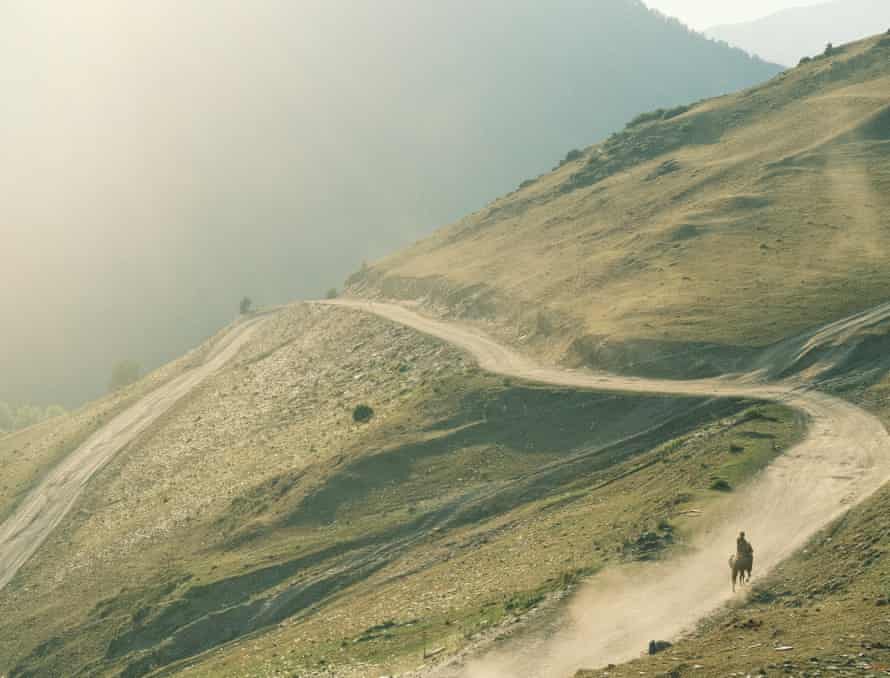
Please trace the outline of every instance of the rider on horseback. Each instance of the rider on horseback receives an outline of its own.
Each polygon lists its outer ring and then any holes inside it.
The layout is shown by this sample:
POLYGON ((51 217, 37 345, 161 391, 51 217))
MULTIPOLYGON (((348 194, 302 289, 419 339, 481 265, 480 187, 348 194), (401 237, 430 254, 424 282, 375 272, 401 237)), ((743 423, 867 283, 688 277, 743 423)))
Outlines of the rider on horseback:
POLYGON ((746 558, 753 558, 753 548, 749 542, 746 539, 744 531, 741 531, 737 540, 737 555, 740 560, 746 558))
POLYGON ((737 551, 735 555, 731 557, 729 562, 732 573, 732 582, 733 592, 735 591, 736 581, 742 584, 750 580, 751 574, 753 567, 753 548, 746 538, 744 532, 740 532, 737 542, 737 551))

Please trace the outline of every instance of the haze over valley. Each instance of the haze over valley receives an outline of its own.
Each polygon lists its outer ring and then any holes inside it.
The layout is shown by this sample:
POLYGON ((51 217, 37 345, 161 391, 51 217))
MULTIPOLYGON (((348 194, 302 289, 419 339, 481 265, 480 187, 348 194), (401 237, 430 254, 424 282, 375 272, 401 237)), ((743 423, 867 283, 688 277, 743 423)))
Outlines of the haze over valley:
MULTIPOLYGON (((706 37, 636 0, 532 2, 96 2, 63 5, 41 1, 0 8, 5 156, 0 164, 4 320, 0 356, 0 678, 684 678, 885 675, 890 662, 890 182, 890 33, 876 10, 848 42, 831 42, 783 68, 706 37)), ((716 18, 746 22, 761 45, 779 44, 773 21, 787 0, 753 0, 745 6, 687 0, 652 0, 699 30, 716 18)), ((815 35, 798 20, 783 47, 791 55, 815 35)), ((779 16, 823 17, 824 5, 812 4, 779 16)))
POLYGON ((14 309, 20 322, 5 323, 0 346, 0 400, 71 406, 105 391, 113 363, 131 358, 148 370, 174 357, 232 319, 244 294, 265 305, 321 296, 367 259, 373 260, 477 208, 554 165, 568 150, 600 140, 640 112, 732 91, 774 75, 778 68, 711 42, 631 1, 611 0, 591 4, 484 1, 480 3, 316 2, 250 4, 223 0, 210 12, 203 1, 120 3, 102 0, 66 5, 40 0, 3 8, 0 84, 4 89, 2 185, 2 308, 14 309))

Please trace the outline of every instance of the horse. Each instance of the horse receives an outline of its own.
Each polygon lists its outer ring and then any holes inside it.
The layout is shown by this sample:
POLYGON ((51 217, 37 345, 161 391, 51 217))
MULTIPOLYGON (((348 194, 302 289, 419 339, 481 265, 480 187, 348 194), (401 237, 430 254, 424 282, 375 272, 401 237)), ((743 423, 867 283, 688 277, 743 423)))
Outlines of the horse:
POLYGON ((732 574, 732 589, 734 593, 737 580, 740 585, 750 581, 753 564, 753 554, 737 554, 730 557, 729 564, 732 574))

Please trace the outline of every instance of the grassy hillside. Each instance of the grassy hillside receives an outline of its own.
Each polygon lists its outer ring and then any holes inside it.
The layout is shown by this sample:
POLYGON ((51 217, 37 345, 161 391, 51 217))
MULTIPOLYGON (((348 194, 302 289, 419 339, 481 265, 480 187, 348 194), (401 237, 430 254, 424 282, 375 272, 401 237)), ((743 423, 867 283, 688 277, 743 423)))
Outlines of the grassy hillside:
MULTIPOLYGON (((396 674, 492 642, 516 624, 540 623, 578 582, 605 567, 680 553, 732 492, 802 437, 804 422, 784 407, 735 400, 600 393, 534 386, 483 374, 464 355, 428 337, 345 307, 298 304, 272 314, 230 364, 194 390, 96 475, 65 520, 0 595, 0 676, 372 676, 396 674)), ((885 299, 890 127, 890 38, 874 38, 813 62, 751 91, 643 116, 603 144, 570 154, 562 167, 410 249, 352 277, 352 292, 423 300, 431 308, 486 322, 489 329, 546 356, 640 371, 708 372, 755 357, 757 349, 801 329, 885 299)), ((873 630, 884 621, 886 491, 819 538, 743 608, 719 616, 670 653, 617 670, 713 674, 752 669, 785 670, 771 642, 795 645, 788 670, 850 654, 850 641, 884 661, 873 630), (831 639, 836 623, 847 637, 831 639)), ((206 347, 79 413, 0 439, 0 462, 7 471, 0 506, 7 513, 49 466, 127 403, 187 367, 206 347)), ((835 350, 845 358, 823 384, 890 419, 890 382, 884 379, 885 321, 849 338, 841 331, 813 344, 801 360, 806 368, 835 350)))
MULTIPOLYGON (((838 675, 881 676, 890 669, 890 487, 884 489, 815 536, 802 550, 766 578, 755 577, 753 593, 748 600, 742 599, 701 623, 698 629, 666 652, 608 669, 611 678, 627 678, 642 675, 680 676, 777 675, 838 675)), ((868 409, 890 427, 890 378, 884 376, 863 387, 857 380, 837 386, 834 391, 868 409)), ((578 671, 576 678, 600 678, 603 668, 578 671)))
POLYGON ((300 2, 224 2, 209 22, 204 3, 106 3, 102 21, 91 21, 72 3, 53 3, 51 12, 31 3, 0 15, 10 39, 0 41, 0 77, 9 106, 0 107, 0 131, 9 130, 0 172, 22 181, 3 203, 4 240, 0 252, 0 308, 29 305, 28 322, 5 322, 0 364, 0 401, 55 402, 70 407, 103 393, 113 361, 129 357, 150 368, 171 359, 229 320, 245 293, 264 305, 320 296, 365 259, 378 258, 511 189, 525 176, 551 168, 564 148, 603 138, 639 112, 733 91, 765 80, 783 69, 706 37, 650 9, 641 0, 417 2, 401 0, 312 0, 300 2), (45 163, 50 156, 95 158, 88 172, 78 163, 45 163), (73 81, 89 95, 71 97, 63 83, 73 81), (46 54, 57 55, 48 78, 42 78, 46 54))
POLYGON ((349 282, 354 294, 416 299, 449 313, 490 321, 507 337, 555 357, 639 373, 695 348, 698 355, 673 368, 711 373, 751 355, 754 349, 885 299, 890 288, 890 268, 886 267, 890 229, 890 35, 845 46, 751 90, 641 117, 601 144, 568 155, 562 167, 421 242, 354 275, 349 282))
POLYGON ((800 437, 802 424, 784 408, 727 400, 607 395, 528 386, 480 374, 462 355, 414 332, 356 312, 328 307, 294 306, 273 317, 230 366, 204 384, 96 476, 70 516, 0 596, 0 671, 11 676, 146 675, 157 669, 191 675, 274 675, 274 671, 363 676, 412 668, 423 662, 424 648, 457 651, 561 595, 583 577, 610 563, 659 557, 683 546, 689 534, 727 496, 717 479, 734 488, 800 437), (353 409, 364 402, 375 411, 368 423, 353 422, 353 409))
MULTIPOLYGON (((664 653, 607 669, 611 678, 646 675, 715 677, 720 676, 823 675, 885 676, 890 668, 890 532, 887 527, 890 516, 890 489, 886 489, 816 536, 805 549, 765 579, 757 580, 751 598, 705 621, 699 630, 664 653)), ((601 678, 603 669, 578 671, 575 678, 601 678)))

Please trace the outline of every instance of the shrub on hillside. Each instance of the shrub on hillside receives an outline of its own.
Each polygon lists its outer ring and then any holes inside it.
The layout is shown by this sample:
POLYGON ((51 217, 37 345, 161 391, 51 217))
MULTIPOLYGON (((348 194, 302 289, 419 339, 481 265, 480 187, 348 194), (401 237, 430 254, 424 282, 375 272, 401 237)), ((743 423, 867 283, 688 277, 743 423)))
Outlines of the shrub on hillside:
POLYGON ((374 409, 365 404, 359 404, 354 408, 353 415, 353 420, 357 423, 367 423, 374 415, 374 409))
POLYGON ((45 408, 33 405, 12 405, 6 402, 0 401, 0 434, 11 432, 36 424, 48 419, 64 414, 66 410, 58 405, 52 405, 45 408))
POLYGON ((534 607, 544 600, 544 595, 542 592, 534 591, 514 594, 506 601, 504 606, 506 611, 516 614, 520 614, 534 607))
POLYGON ((326 299, 330 300, 332 299, 336 299, 339 295, 338 291, 337 289, 332 287, 327 290, 326 295, 326 299))
POLYGON ((723 492, 728 492, 732 490, 731 485, 724 479, 718 479, 720 478, 714 480, 710 485, 710 489, 723 492))
POLYGON ((239 305, 240 314, 244 315, 248 314, 252 311, 253 303, 249 297, 245 296, 242 299, 239 305))
POLYGON ((572 162, 579 159, 583 156, 583 152, 578 149, 571 149, 564 158, 564 162, 572 162))
POLYGON ((669 120, 689 111, 692 107, 691 105, 682 105, 669 109, 660 108, 654 111, 641 114, 637 116, 627 124, 628 129, 648 122, 669 120))
POLYGON ((560 162, 557 167, 561 167, 568 163, 576 161, 582 158, 584 154, 581 150, 577 149, 571 149, 566 155, 560 162))
POLYGON ((136 362, 132 360, 123 360, 113 366, 109 386, 109 390, 113 392, 125 387, 139 380, 142 372, 141 366, 136 362))
POLYGON ((523 190, 533 185, 537 182, 537 179, 529 179, 521 182, 516 190, 523 190))
POLYGON ((373 269, 366 261, 362 261, 360 269, 347 277, 343 288, 346 289, 359 285, 368 280, 373 273, 373 269))

